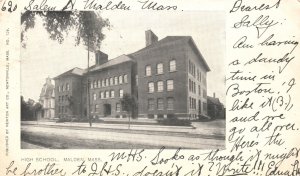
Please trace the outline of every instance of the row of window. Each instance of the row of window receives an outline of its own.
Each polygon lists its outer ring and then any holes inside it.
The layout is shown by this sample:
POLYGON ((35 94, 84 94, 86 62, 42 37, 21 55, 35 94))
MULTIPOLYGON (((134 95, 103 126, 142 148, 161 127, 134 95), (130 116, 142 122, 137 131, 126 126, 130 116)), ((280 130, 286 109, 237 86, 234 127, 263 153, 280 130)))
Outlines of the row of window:
POLYGON ((196 83, 190 79, 189 80, 189 91, 195 93, 196 95, 196 83))
POLYGON ((67 111, 68 107, 66 106, 59 106, 58 112, 61 113, 67 113, 67 111))
POLYGON ((70 86, 67 82, 66 84, 64 84, 60 86, 58 86, 58 92, 70 91, 68 90, 70 90, 70 86))
MULTIPOLYGON (((95 104, 94 106, 94 110, 92 107, 91 109, 91 113, 96 113, 101 111, 99 111, 100 107, 99 109, 99 104, 95 104)), ((121 112, 121 108, 122 110, 121 105, 120 103, 116 103, 116 112, 121 112)))
POLYGON ((197 70, 195 64, 191 61, 189 59, 189 66, 188 64, 189 68, 189 73, 194 77, 200 82, 204 82, 205 86, 206 84, 206 80, 204 76, 205 75, 201 73, 197 67, 197 70))
MULTIPOLYGON (((158 81, 156 82, 157 88, 156 87, 157 92, 163 92, 164 90, 164 82, 162 81, 158 81)), ((174 81, 172 80, 168 80, 166 81, 167 87, 167 91, 173 91, 174 89, 174 81)), ((153 82, 149 82, 148 85, 148 91, 149 93, 153 93, 155 90, 155 83, 153 82)))
POLYGON ((68 101, 68 95, 60 95, 62 96, 58 96, 58 102, 61 102, 68 101))
MULTIPOLYGON (((115 91, 113 90, 110 90, 99 92, 99 98, 102 99, 111 98, 115 98, 115 91)), ((120 89, 119 91, 119 95, 117 95, 121 98, 122 98, 124 93, 123 89, 120 89)), ((93 93, 93 100, 97 100, 97 94, 95 93, 93 93)))
MULTIPOLYGON (((155 99, 151 98, 149 99, 148 100, 148 110, 151 111, 155 109, 155 105, 157 108, 157 110, 163 110, 165 109, 165 105, 164 100, 163 98, 157 98, 156 102, 155 99)), ((174 98, 170 97, 167 98, 166 109, 169 110, 173 110, 174 108, 174 98)))
MULTIPOLYGON (((197 100, 195 98, 189 97, 189 108, 192 109, 196 109, 197 107, 197 100)), ((203 102, 203 111, 206 112, 207 110, 207 103, 205 102, 203 102)), ((201 102, 202 101, 198 100, 199 112, 201 112, 201 102)))
POLYGON ((196 102, 197 100, 195 98, 189 97, 189 105, 190 109, 196 109, 196 102))
MULTIPOLYGON (((164 72, 164 67, 163 63, 158 63, 156 66, 156 74, 163 74, 164 72)), ((169 61, 169 72, 177 71, 176 70, 176 60, 173 60, 169 61)), ((151 76, 152 74, 152 69, 151 65, 147 65, 145 68, 145 75, 147 76, 151 76)))
POLYGON ((124 75, 122 75, 108 78, 100 80, 95 80, 91 81, 90 86, 91 89, 104 87, 116 85, 126 83, 128 83, 128 75, 126 74, 124 75))

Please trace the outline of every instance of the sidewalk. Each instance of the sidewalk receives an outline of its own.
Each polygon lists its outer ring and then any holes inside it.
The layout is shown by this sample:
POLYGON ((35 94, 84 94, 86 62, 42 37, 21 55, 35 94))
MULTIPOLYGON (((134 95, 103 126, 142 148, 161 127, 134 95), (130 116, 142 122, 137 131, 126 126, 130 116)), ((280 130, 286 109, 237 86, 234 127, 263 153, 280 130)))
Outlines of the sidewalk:
MULTIPOLYGON (((216 136, 224 136, 225 138, 225 122, 193 122, 192 127, 182 126, 172 126, 150 125, 130 125, 130 130, 143 131, 165 132, 180 133, 187 133, 195 135, 216 136)), ((21 124, 24 125, 41 125, 54 126, 75 127, 89 127, 89 123, 68 122, 60 123, 45 121, 22 121, 21 124)), ((97 123, 93 123, 92 126, 93 128, 110 129, 119 130, 117 129, 127 130, 128 128, 128 124, 117 124, 97 123)))

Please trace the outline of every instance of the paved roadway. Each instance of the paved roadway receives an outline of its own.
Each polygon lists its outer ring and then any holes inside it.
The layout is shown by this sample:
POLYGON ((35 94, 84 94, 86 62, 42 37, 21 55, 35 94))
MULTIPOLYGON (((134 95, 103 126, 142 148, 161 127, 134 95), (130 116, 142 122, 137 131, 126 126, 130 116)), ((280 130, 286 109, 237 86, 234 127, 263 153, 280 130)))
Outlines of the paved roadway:
MULTIPOLYGON (((120 142, 135 144, 140 144, 152 146, 163 146, 188 148, 203 149, 208 149, 225 148, 225 140, 222 138, 214 137, 214 135, 210 135, 209 137, 204 135, 204 137, 198 134, 192 133, 188 133, 193 129, 184 127, 175 129, 175 133, 173 127, 173 132, 167 131, 161 131, 157 130, 152 132, 143 125, 137 125, 134 130, 124 130, 127 125, 123 125, 124 129, 120 130, 117 128, 107 130, 95 127, 91 128, 87 127, 83 127, 69 126, 59 124, 55 125, 55 124, 50 125, 42 124, 37 125, 31 124, 22 124, 21 128, 23 132, 34 133, 49 135, 55 135, 64 137, 80 139, 87 140, 98 140, 120 142)), ((162 127, 158 127, 161 128, 166 129, 162 127)))

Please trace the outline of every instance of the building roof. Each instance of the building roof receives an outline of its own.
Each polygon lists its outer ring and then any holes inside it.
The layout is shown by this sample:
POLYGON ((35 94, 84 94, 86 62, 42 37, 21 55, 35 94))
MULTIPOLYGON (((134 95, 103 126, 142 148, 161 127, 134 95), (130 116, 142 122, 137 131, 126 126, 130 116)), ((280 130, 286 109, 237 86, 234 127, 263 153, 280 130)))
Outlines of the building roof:
POLYGON ((100 65, 95 65, 91 67, 90 66, 90 70, 91 72, 99 70, 113 66, 124 63, 129 62, 133 62, 133 60, 128 56, 123 54, 123 55, 117 57, 113 59, 111 59, 104 63, 100 65))
POLYGON ((40 98, 45 97, 49 98, 52 97, 54 90, 55 87, 54 86, 51 82, 51 79, 49 78, 47 78, 47 80, 45 84, 44 84, 40 94, 40 98))
POLYGON ((206 71, 210 71, 210 69, 207 63, 198 49, 194 41, 191 36, 168 36, 156 42, 152 43, 152 44, 141 49, 133 53, 132 54, 132 55, 137 54, 141 52, 142 52, 155 48, 159 48, 170 43, 173 43, 178 41, 188 43, 186 44, 191 44, 192 48, 198 56, 203 63, 205 68, 208 70, 206 71))
POLYGON ((208 101, 210 101, 214 104, 218 104, 216 105, 221 104, 222 104, 219 99, 220 98, 216 98, 208 96, 207 97, 208 101))
POLYGON ((77 67, 74 68, 63 73, 55 77, 54 79, 56 79, 63 76, 68 76, 73 75, 82 76, 85 72, 85 70, 77 67))

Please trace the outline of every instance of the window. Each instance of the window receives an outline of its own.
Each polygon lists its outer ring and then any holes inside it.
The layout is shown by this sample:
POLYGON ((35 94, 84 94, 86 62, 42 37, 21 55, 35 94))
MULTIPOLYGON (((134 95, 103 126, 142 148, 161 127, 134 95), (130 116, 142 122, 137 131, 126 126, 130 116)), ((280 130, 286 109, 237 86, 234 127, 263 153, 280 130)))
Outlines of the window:
POLYGON ((121 88, 119 92, 119 97, 122 98, 123 96, 123 90, 121 88))
POLYGON ((163 65, 164 64, 161 63, 157 64, 157 74, 163 74, 163 65))
POLYGON ((113 78, 110 78, 110 85, 114 85, 114 81, 113 78))
POLYGON ((207 110, 207 105, 204 101, 203 104, 203 109, 205 113, 207 110))
POLYGON ((58 100, 60 103, 61 99, 61 96, 59 96, 58 100))
POLYGON ((116 111, 119 112, 120 112, 121 108, 121 107, 120 103, 116 103, 116 111))
POLYGON ((104 92, 100 92, 100 98, 103 99, 104 97, 104 92))
POLYGON ((94 87, 95 88, 97 88, 97 81, 93 81, 94 87))
POLYGON ((146 77, 147 76, 151 76, 151 66, 149 64, 147 67, 146 65, 145 72, 146 77))
POLYGON ((101 81, 99 79, 97 82, 98 88, 102 87, 101 86, 101 81))
POLYGON ((167 89, 168 91, 172 91, 174 89, 173 80, 167 80, 167 89))
POLYGON ((67 91, 71 90, 70 89, 69 84, 67 82, 66 87, 67 91))
POLYGON ((169 63, 169 71, 171 72, 176 71, 176 60, 171 60, 169 63))
POLYGON ((201 95, 201 87, 202 86, 198 85, 198 93, 200 97, 201 95))
POLYGON ((102 83, 102 87, 105 87, 105 80, 103 78, 102 83))
POLYGON ((65 95, 65 101, 68 101, 68 95, 65 95))
POLYGON ((99 105, 97 103, 95 106, 95 113, 98 112, 99 108, 99 105))
POLYGON ((149 82, 148 85, 148 91, 149 93, 153 93, 154 91, 154 83, 153 82, 149 82))
POLYGON ((114 90, 111 90, 110 95, 111 93, 111 98, 114 98, 115 94, 114 96, 114 90))
POLYGON ((123 75, 119 76, 119 84, 122 84, 123 82, 123 76, 121 76, 123 75))
POLYGON ((164 108, 164 103, 162 98, 158 98, 157 101, 157 109, 159 110, 163 110, 164 108))
POLYGON ((63 89, 65 88, 62 84, 62 91, 66 91, 63 89))
POLYGON ((58 86, 58 92, 61 92, 61 86, 58 86))
POLYGON ((154 110, 154 99, 148 99, 148 110, 154 110))
POLYGON ((91 81, 90 85, 90 89, 93 89, 93 83, 91 81))
POLYGON ((62 96, 62 103, 64 100, 64 96, 62 96))
POLYGON ((163 81, 158 81, 157 84, 157 92, 162 92, 163 90, 163 81))
POLYGON ((124 76, 124 83, 128 83, 128 77, 126 73, 124 76))
POLYGON ((61 112, 64 113, 64 106, 61 107, 61 112))
POLYGON ((105 85, 108 86, 109 86, 109 79, 107 77, 105 80, 105 85))
POLYGON ((114 85, 118 85, 118 77, 116 75, 114 78, 114 85))
POLYGON ((107 91, 105 93, 105 98, 109 98, 110 97, 110 93, 111 92, 107 91))
POLYGON ((167 109, 169 110, 173 110, 174 108, 174 98, 170 97, 168 98, 167 99, 167 109))
POLYGON ((138 75, 135 75, 136 86, 137 84, 138 86, 138 75))
POLYGON ((97 96, 95 92, 93 95, 93 100, 96 100, 97 98, 97 96))

